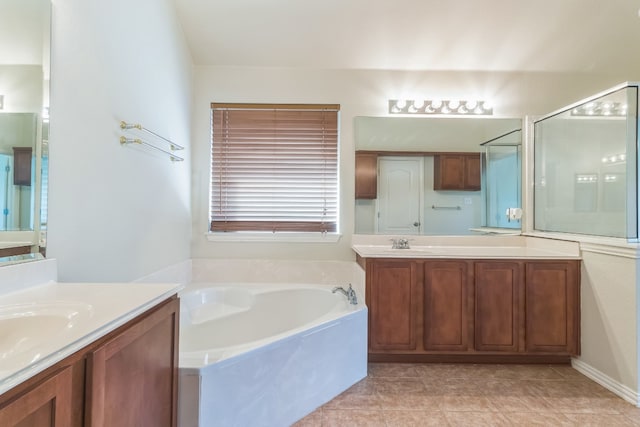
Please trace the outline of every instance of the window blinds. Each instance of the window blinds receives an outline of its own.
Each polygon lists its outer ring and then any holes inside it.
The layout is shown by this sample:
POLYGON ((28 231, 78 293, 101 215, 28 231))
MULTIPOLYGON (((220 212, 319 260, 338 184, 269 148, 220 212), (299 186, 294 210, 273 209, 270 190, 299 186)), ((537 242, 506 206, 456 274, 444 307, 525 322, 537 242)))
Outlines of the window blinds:
POLYGON ((231 104, 212 103, 212 162, 211 197, 211 231, 263 231, 332 232, 337 230, 338 122, 339 105, 303 105, 231 104))

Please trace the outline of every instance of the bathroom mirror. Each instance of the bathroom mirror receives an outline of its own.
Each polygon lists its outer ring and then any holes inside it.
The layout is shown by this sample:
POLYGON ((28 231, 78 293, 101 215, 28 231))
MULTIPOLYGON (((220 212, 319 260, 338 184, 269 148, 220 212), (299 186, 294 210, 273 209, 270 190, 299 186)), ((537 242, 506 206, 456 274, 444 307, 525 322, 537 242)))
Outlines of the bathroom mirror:
POLYGON ((49 104, 51 4, 49 0, 1 0, 0 5, 0 263, 15 262, 16 258, 35 259, 34 254, 44 254, 45 242, 47 193, 42 184, 47 182, 48 154, 47 144, 49 124, 48 111, 49 104))
POLYGON ((458 153, 473 153, 484 154, 486 149, 482 144, 522 128, 522 118, 452 117, 356 117, 354 121, 355 153, 376 152, 377 193, 368 198, 355 198, 355 234, 395 234, 458 235, 475 234, 472 230, 485 226, 485 202, 487 198, 483 189, 445 190, 435 190, 435 169, 439 167, 436 157, 458 153), (384 199, 380 194, 392 195, 392 203, 384 199), (401 223, 409 223, 404 227, 395 225, 401 223), (411 219, 402 217, 412 214, 411 219))

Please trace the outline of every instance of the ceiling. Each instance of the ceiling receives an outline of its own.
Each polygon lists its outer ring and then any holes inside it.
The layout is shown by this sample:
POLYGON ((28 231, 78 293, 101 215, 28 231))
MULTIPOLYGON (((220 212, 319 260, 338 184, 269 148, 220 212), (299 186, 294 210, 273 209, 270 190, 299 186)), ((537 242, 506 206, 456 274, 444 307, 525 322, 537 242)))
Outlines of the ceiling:
POLYGON ((404 70, 447 70, 608 73, 613 69, 625 69, 628 75, 640 75, 640 57, 637 44, 640 40, 640 0, 329 0, 318 1, 284 0, 174 0, 195 65, 404 70))

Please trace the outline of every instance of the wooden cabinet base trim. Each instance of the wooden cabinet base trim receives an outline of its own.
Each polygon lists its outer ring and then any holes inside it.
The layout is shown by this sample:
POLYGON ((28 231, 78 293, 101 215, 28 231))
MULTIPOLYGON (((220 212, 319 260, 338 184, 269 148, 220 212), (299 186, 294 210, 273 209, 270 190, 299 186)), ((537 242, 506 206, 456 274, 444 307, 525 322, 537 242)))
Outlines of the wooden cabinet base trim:
POLYGON ((375 354, 369 353, 368 358, 368 362, 379 362, 386 363, 390 362, 407 363, 476 363, 499 364, 571 364, 571 356, 565 355, 535 355, 513 354, 430 354, 375 354))

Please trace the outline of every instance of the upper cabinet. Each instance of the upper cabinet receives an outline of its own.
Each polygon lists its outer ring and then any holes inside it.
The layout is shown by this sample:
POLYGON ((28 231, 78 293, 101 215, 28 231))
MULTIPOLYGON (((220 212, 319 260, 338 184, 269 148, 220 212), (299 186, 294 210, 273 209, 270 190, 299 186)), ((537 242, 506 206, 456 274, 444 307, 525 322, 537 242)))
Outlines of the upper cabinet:
POLYGON ((480 153, 461 153, 459 154, 444 154, 434 156, 434 190, 479 191, 481 188, 480 153))
POLYGON ((377 153, 356 153, 355 160, 355 199, 375 199, 377 196, 377 153))

